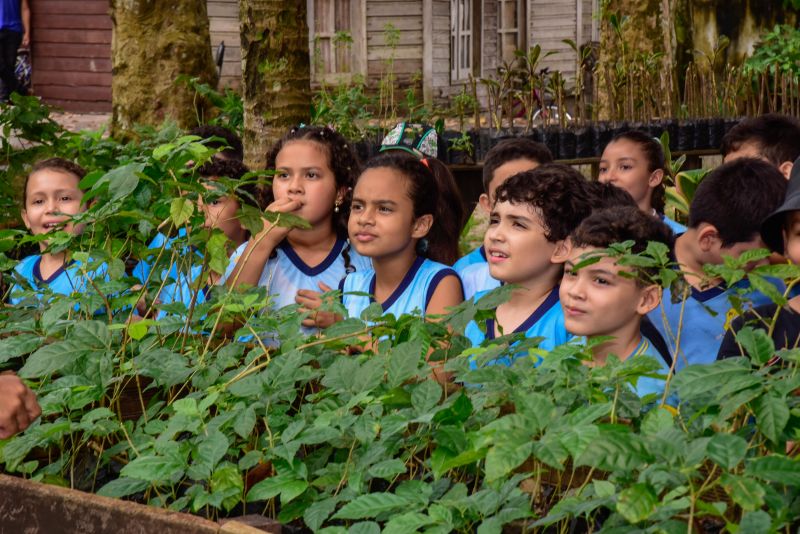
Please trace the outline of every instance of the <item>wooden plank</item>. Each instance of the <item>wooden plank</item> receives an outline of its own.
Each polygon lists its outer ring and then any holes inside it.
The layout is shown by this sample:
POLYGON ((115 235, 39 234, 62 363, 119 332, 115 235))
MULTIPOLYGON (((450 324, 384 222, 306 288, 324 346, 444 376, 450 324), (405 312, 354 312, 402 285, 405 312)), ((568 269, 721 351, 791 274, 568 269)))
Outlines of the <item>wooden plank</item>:
POLYGON ((82 15, 68 15, 64 14, 56 16, 49 16, 45 14, 33 18, 32 24, 34 28, 47 28, 70 29, 88 30, 95 29, 112 29, 112 22, 110 16, 106 15, 94 15, 90 14, 82 15))
POLYGON ((393 1, 386 3, 381 3, 371 2, 368 7, 367 18, 384 17, 403 17, 422 16, 422 7, 421 2, 397 2, 393 1))
POLYGON ((238 19, 230 19, 214 18, 209 21, 210 32, 214 33, 217 32, 239 32, 240 30, 239 23, 238 19))
POLYGON ((46 99, 50 98, 62 100, 69 100, 89 102, 96 101, 111 101, 111 87, 89 86, 78 87, 66 85, 36 85, 36 75, 34 75, 33 84, 35 94, 39 95, 46 99))
POLYGON ((93 58, 64 58, 43 56, 41 57, 35 57, 33 66, 34 70, 51 71, 66 71, 95 72, 100 73, 104 72, 111 73, 112 69, 112 64, 110 59, 93 58))
POLYGON ((392 24, 397 30, 418 30, 421 26, 421 20, 416 17, 400 17, 395 19, 384 17, 371 17, 367 16, 367 32, 383 32, 386 24, 392 24))
POLYGON ((32 13, 36 15, 74 14, 89 15, 108 15, 110 12, 109 2, 106 0, 33 0, 29 2, 32 13))
POLYGON ((411 46, 403 47, 399 46, 395 48, 383 47, 378 47, 368 48, 368 52, 367 57, 368 61, 377 60, 386 60, 393 57, 396 60, 402 60, 421 59, 423 54, 422 46, 411 46))
POLYGON ((52 71, 39 69, 36 79, 36 84, 47 85, 55 85, 76 86, 80 87, 87 86, 111 86, 112 78, 111 72, 101 73, 86 72, 52 71))
POLYGON ((234 18, 238 20, 239 16, 239 8, 237 0, 224 1, 222 0, 209 0, 207 3, 207 10, 209 18, 217 17, 228 18, 234 18))
MULTIPOLYGON (((414 60, 398 60, 394 62, 394 73, 399 78, 403 76, 407 77, 421 71, 422 69, 422 58, 414 60)), ((382 73, 386 71, 386 65, 384 61, 377 60, 368 61, 368 72, 370 77, 374 75, 379 77, 382 73)))
POLYGON ((32 41, 34 44, 41 43, 60 43, 83 44, 111 44, 112 32, 107 30, 88 30, 66 29, 56 29, 36 28, 36 31, 32 32, 32 41))
POLYGON ((83 102, 68 100, 62 100, 47 98, 46 102, 50 105, 62 110, 77 113, 107 113, 112 111, 112 103, 110 100, 106 101, 83 102))
MULTIPOLYGON (((401 31, 400 34, 398 44, 399 46, 410 45, 421 45, 424 43, 423 38, 423 31, 421 30, 411 30, 401 31)), ((367 41, 368 47, 381 46, 385 46, 385 41, 383 33, 372 32, 368 34, 367 41)))
POLYGON ((111 52, 109 45, 97 44, 65 44, 41 43, 34 50, 34 60, 38 57, 86 58, 110 58, 111 52))

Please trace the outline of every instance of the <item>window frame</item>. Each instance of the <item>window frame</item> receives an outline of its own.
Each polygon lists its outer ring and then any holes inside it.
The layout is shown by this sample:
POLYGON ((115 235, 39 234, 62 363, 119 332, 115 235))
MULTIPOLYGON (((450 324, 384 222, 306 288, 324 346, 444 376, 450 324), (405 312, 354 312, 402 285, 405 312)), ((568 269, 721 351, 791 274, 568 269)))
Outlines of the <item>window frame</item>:
POLYGON ((335 24, 335 11, 331 13, 330 19, 335 27, 319 35, 316 31, 317 3, 328 3, 327 9, 335 10, 336 0, 307 0, 307 20, 308 24, 311 82, 315 84, 324 83, 330 83, 334 84, 352 82, 356 76, 366 77, 367 71, 366 28, 366 0, 350 0, 350 9, 349 18, 350 26, 349 30, 352 40, 350 47, 350 63, 351 67, 349 72, 338 72, 324 73, 318 72, 316 55, 317 47, 317 40, 320 35, 324 38, 331 40, 331 57, 336 59, 336 46, 333 40, 336 33, 335 24))

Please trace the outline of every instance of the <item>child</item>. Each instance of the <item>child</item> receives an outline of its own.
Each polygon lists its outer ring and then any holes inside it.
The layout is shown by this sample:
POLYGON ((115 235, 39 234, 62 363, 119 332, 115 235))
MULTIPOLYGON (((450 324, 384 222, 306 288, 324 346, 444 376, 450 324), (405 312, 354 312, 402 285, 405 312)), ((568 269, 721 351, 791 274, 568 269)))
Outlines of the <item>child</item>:
MULTIPOLYGON (((76 164, 61 158, 51 158, 35 163, 24 184, 22 217, 24 224, 34 236, 60 230, 79 235, 83 230, 82 225, 73 225, 70 217, 85 211, 86 207, 82 200, 84 193, 80 187, 80 182, 87 172, 76 164)), ((71 259, 67 251, 46 252, 48 241, 39 241, 41 253, 24 258, 15 268, 15 274, 30 286, 38 290, 40 301, 45 292, 66 295, 89 290, 91 279, 104 275, 107 266, 93 267, 93 272, 88 272, 81 262, 71 259)), ((23 302, 22 288, 18 283, 12 287, 10 301, 13 305, 23 302)))
MULTIPOLYGON (((579 172, 567 166, 558 164, 545 164, 533 170, 514 175, 496 189, 496 198, 483 244, 487 254, 491 276, 503 283, 515 284, 520 287, 513 291, 509 300, 496 308, 496 320, 487 320, 485 335, 474 321, 468 325, 465 334, 476 347, 486 340, 505 334, 525 332, 526 337, 544 337, 540 347, 549 350, 569 340, 558 298, 558 285, 561 278, 563 265, 564 241, 592 209, 584 178, 579 172)), ((476 293, 475 299, 480 299, 487 291, 476 293)), ((505 360, 493 363, 511 363, 505 360)))
MULTIPOLYGON (((797 348, 800 343, 800 296, 794 296, 779 310, 778 305, 771 303, 760 306, 733 321, 722 342, 718 355, 718 359, 745 355, 742 349, 736 342, 735 335, 746 325, 768 330, 772 324, 772 338, 777 350, 797 348)), ((800 157, 793 164, 785 202, 761 224, 761 238, 773 252, 784 254, 793 264, 800 264, 800 157)))
POLYGON ((744 119, 734 127, 724 136, 721 149, 725 163, 744 157, 754 157, 763 159, 776 166, 787 179, 790 175, 793 163, 800 155, 800 120, 789 116, 777 114, 766 114, 758 117, 744 119))
MULTIPOLYGON (((484 192, 479 199, 480 209, 487 215, 491 212, 494 201, 496 189, 509 178, 518 173, 534 169, 538 166, 552 161, 552 155, 545 145, 521 137, 502 141, 489 151, 483 166, 483 178, 484 192)), ((496 288, 501 284, 489 275, 489 269, 484 247, 480 246, 454 263, 454 269, 462 279, 466 298, 472 298, 477 292, 496 288)))
POLYGON ((747 279, 727 288, 720 279, 711 279, 704 274, 704 266, 723 264, 723 256, 737 257, 745 251, 765 247, 759 233, 761 222, 781 204, 786 188, 786 180, 775 167, 761 160, 744 158, 719 166, 700 183, 690 206, 689 227, 686 232, 676 238, 673 254, 681 274, 690 287, 687 296, 675 295, 675 303, 670 289, 666 289, 661 306, 648 315, 658 333, 648 331, 648 337, 661 334, 676 362, 676 369, 681 370, 685 365, 710 363, 715 360, 725 331, 726 316, 731 307, 729 296, 743 294, 755 306, 768 302, 767 296, 750 289, 747 279))
MULTIPOLYGON (((346 236, 348 211, 347 196, 359 171, 359 166, 352 148, 344 137, 327 127, 298 127, 293 129, 275 145, 268 156, 267 167, 275 170, 271 190, 272 201, 267 211, 296 215, 308 221, 310 228, 288 228, 266 222, 262 231, 240 247, 236 254, 240 259, 227 275, 228 287, 261 285, 268 288, 273 310, 297 303, 303 312, 315 310, 322 305, 321 293, 337 287, 348 271, 364 271, 370 267, 370 261, 351 248, 346 236)), ((315 313, 304 321, 308 333, 314 333, 313 327, 324 327, 333 322, 333 314, 315 313)))
POLYGON ((599 166, 599 181, 609 183, 628 191, 642 211, 660 218, 677 234, 684 233, 686 227, 664 216, 665 198, 665 187, 663 182, 665 165, 665 157, 660 143, 648 134, 637 129, 618 133, 604 149, 599 166))
POLYGON ((348 274, 342 283, 343 303, 350 317, 358 317, 374 301, 381 303, 384 312, 397 316, 418 312, 424 315, 443 314, 447 308, 462 302, 463 296, 460 280, 455 272, 442 263, 456 256, 458 235, 438 221, 453 218, 450 209, 458 199, 449 198, 448 192, 455 190, 452 185, 437 181, 448 178, 443 174, 434 174, 429 168, 427 159, 420 160, 413 156, 388 153, 370 160, 355 185, 348 227, 350 238, 358 253, 372 260, 373 269, 348 274), (369 295, 361 296, 352 292, 360 292, 369 295))
POLYGON ((228 129, 221 126, 211 125, 201 125, 188 131, 187 134, 197 136, 205 140, 211 140, 205 143, 208 148, 223 149, 213 156, 218 159, 243 161, 243 147, 241 139, 234 133, 228 129))
MULTIPOLYGON (((198 207, 204 215, 204 227, 210 229, 220 229, 227 239, 229 265, 234 264, 238 258, 235 253, 248 238, 249 233, 239 219, 240 208, 245 204, 260 209, 255 183, 240 182, 249 169, 238 160, 215 159, 200 167, 197 171, 208 194, 198 199, 198 207)), ((208 268, 201 252, 193 247, 179 253, 172 246, 165 248, 174 259, 158 280, 150 280, 150 285, 158 284, 157 299, 160 304, 183 302, 188 309, 193 301, 197 304, 204 302, 211 287, 225 282, 224 276, 208 268), (198 286, 199 279, 205 272, 207 277, 202 284, 202 288, 198 286)))

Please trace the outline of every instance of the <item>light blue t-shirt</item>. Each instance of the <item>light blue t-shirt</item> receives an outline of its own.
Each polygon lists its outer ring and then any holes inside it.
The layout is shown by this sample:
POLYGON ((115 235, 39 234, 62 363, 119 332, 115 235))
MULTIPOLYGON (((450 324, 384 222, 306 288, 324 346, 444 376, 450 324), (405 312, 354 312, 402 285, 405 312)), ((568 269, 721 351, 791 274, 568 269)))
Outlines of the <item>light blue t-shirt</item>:
POLYGON ((740 290, 745 291, 744 296, 753 307, 769 303, 770 299, 762 293, 752 288, 747 280, 742 280, 729 288, 721 285, 702 291, 692 287, 691 293, 686 300, 681 323, 681 315, 682 301, 672 302, 671 288, 664 289, 661 305, 647 315, 664 340, 671 354, 675 354, 678 326, 682 324, 679 352, 677 356, 676 371, 683 369, 687 364, 709 364, 714 362, 724 336, 728 310, 732 308, 729 298, 740 290))
MULTIPOLYGON (((29 286, 37 290, 37 296, 41 301, 48 293, 68 296, 76 292, 80 293, 86 292, 89 286, 89 279, 101 278, 106 279, 108 268, 104 262, 90 272, 85 272, 81 267, 81 262, 74 260, 60 268, 45 280, 42 276, 40 269, 42 255, 33 255, 25 258, 15 267, 15 274, 25 280, 29 286)), ((15 283, 10 290, 10 303, 16 305, 24 301, 22 294, 23 287, 15 283)))
POLYGON ((470 299, 478 293, 488 291, 499 287, 502 283, 491 276, 484 247, 480 246, 458 260, 453 267, 461 279, 463 287, 465 299, 470 299))
MULTIPOLYGON (((656 349, 651 341, 643 335, 640 343, 628 358, 634 358, 638 356, 648 356, 654 358, 662 366, 658 374, 668 375, 670 367, 656 349)), ((643 397, 649 394, 662 394, 665 386, 665 378, 655 378, 642 376, 637 379, 637 383, 634 389, 636 393, 639 397, 643 397)))
MULTIPOLYGON (((383 312, 398 317, 404 314, 418 313, 424 315, 427 307, 434 292, 441 280, 448 276, 459 276, 453 269, 443 264, 418 256, 395 291, 382 304, 383 312)), ((374 302, 376 279, 375 271, 371 269, 349 273, 340 286, 343 292, 343 303, 350 317, 360 317, 362 312, 374 302), (351 292, 365 293, 370 296, 355 295, 351 292)))
POLYGON ((458 259, 453 266, 453 269, 460 275, 465 268, 476 263, 486 263, 487 261, 484 247, 482 245, 458 259))
POLYGON ((687 230, 687 227, 682 224, 675 221, 663 214, 661 214, 660 217, 662 221, 671 229, 676 236, 683 233, 687 230))
MULTIPOLYGON (((148 253, 146 257, 142 258, 134 268, 132 273, 143 285, 147 280, 153 268, 152 262, 156 259, 163 246, 164 252, 161 254, 170 257, 172 253, 173 244, 177 237, 186 237, 186 227, 181 227, 178 231, 177 236, 169 237, 159 231, 148 245, 148 253)), ((174 264, 169 273, 174 278, 179 276, 174 264)), ((181 255, 185 255, 185 250, 181 255)))
MULTIPOLYGON (((569 341, 572 337, 567 331, 564 324, 564 315, 559 299, 559 289, 557 285, 539 306, 529 317, 512 332, 503 332, 507 334, 525 332, 525 338, 544 337, 538 348, 549 351, 569 341)), ((495 319, 488 319, 486 323, 487 333, 483 332, 475 321, 470 322, 465 329, 465 336, 470 339, 473 347, 479 346, 487 339, 495 339, 495 319)), ((508 356, 488 363, 490 365, 511 365, 512 361, 508 356)), ((476 302, 489 291, 482 291, 475 295, 476 302)), ((469 364, 472 369, 477 369, 477 364, 473 359, 469 364)))

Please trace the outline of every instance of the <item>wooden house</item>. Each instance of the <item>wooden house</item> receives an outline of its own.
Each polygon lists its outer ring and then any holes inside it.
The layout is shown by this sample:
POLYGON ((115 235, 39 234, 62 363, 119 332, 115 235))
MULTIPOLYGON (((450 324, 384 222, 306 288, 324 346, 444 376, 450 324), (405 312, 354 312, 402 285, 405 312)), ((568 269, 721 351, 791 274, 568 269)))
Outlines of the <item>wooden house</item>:
MULTIPOLYGON (((315 83, 348 81, 360 76, 373 88, 391 71, 397 87, 420 84, 426 101, 442 100, 459 91, 471 76, 478 78, 493 74, 503 61, 513 58, 514 50, 538 43, 553 54, 543 59, 541 65, 560 70, 568 77, 575 72, 576 58, 574 52, 561 40, 570 39, 582 44, 599 39, 595 14, 599 0, 365 0, 308 0, 309 45, 312 53, 312 79, 315 83)), ((33 90, 47 101, 70 111, 109 111, 111 107, 111 39, 112 27, 107 0, 30 0, 32 13, 33 90)), ((220 85, 238 87, 241 74, 239 38, 238 0, 207 0, 212 46, 215 52, 224 41, 225 53, 220 85)))

